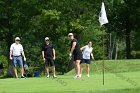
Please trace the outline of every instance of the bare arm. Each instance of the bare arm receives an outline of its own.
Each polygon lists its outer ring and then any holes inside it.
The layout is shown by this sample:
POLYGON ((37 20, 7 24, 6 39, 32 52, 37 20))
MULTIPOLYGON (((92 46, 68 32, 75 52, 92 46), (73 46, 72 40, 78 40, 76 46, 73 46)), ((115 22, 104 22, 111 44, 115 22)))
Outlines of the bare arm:
POLYGON ((73 52, 77 43, 75 42, 73 42, 72 47, 70 53, 71 54, 73 54, 73 52))
POLYGON ((23 50, 22 53, 22 55, 25 59, 25 54, 23 50))
POLYGON ((91 56, 94 61, 94 56, 92 52, 93 52, 93 50, 92 48, 91 56))
POLYGON ((24 51, 21 52, 21 53, 24 59, 25 62, 26 60, 26 59, 24 51))
POLYGON ((92 54, 91 52, 91 56, 94 61, 94 59, 93 52, 92 54))
POLYGON ((42 51, 42 56, 43 60, 45 60, 44 51, 42 51))
POLYGON ((82 51, 86 48, 86 46, 82 46, 84 47, 80 48, 82 51))
POLYGON ((10 60, 12 60, 12 51, 13 51, 11 47, 10 49, 10 60))
POLYGON ((53 57, 54 55, 53 59, 55 60, 55 49, 53 47, 53 57))

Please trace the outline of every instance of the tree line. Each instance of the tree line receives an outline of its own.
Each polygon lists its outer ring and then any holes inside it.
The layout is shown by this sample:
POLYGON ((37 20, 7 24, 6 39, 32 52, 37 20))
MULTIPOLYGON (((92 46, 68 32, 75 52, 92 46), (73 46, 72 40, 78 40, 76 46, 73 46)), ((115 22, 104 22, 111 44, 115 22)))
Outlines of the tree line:
POLYGON ((109 21, 109 23, 105 25, 105 59, 123 59, 140 58, 140 43, 139 39, 140 29, 140 11, 139 0, 99 0, 0 0, 0 59, 5 65, 6 68, 10 64, 9 57, 9 53, 10 45, 14 42, 14 38, 18 35, 21 39, 21 42, 24 47, 27 60, 31 66, 37 67, 39 66, 43 68, 43 63, 41 55, 41 47, 44 42, 44 38, 47 36, 50 37, 51 42, 55 45, 56 51, 56 61, 57 71, 64 73, 67 66, 67 60, 69 52, 69 41, 67 35, 70 32, 74 33, 75 36, 80 42, 81 47, 86 44, 89 40, 93 41, 94 55, 96 60, 100 60, 102 57, 102 45, 100 25, 99 26, 98 18, 101 6, 101 2, 103 1, 105 2, 106 10, 109 21))

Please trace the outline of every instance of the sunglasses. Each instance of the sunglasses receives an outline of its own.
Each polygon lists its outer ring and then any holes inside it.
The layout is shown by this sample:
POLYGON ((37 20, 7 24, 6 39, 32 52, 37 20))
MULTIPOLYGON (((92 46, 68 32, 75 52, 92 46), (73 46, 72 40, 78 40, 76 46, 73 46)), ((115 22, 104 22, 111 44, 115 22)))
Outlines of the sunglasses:
POLYGON ((15 41, 19 41, 21 40, 17 40, 15 41))

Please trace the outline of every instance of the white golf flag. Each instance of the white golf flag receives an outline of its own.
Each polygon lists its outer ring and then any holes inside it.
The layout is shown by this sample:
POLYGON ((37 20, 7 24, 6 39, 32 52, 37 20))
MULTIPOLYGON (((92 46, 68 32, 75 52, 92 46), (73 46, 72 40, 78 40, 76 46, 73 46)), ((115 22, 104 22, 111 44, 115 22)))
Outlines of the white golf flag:
POLYGON ((101 10, 99 16, 99 21, 101 26, 107 23, 108 23, 108 21, 106 13, 105 6, 103 2, 102 3, 101 10))

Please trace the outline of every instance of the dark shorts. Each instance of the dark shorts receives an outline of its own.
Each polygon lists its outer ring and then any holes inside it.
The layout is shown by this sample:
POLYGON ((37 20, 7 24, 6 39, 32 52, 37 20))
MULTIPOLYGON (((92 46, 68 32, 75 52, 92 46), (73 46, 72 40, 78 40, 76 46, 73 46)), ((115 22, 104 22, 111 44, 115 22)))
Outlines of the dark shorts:
POLYGON ((13 56, 12 63, 15 68, 18 64, 21 68, 23 65, 22 56, 13 56))
POLYGON ((81 62, 82 64, 87 63, 85 64, 90 64, 90 59, 82 59, 81 62))
POLYGON ((46 58, 45 63, 46 66, 55 66, 53 58, 46 58))
POLYGON ((73 53, 74 59, 74 61, 79 60, 83 59, 82 58, 82 52, 75 52, 77 53, 73 53))

